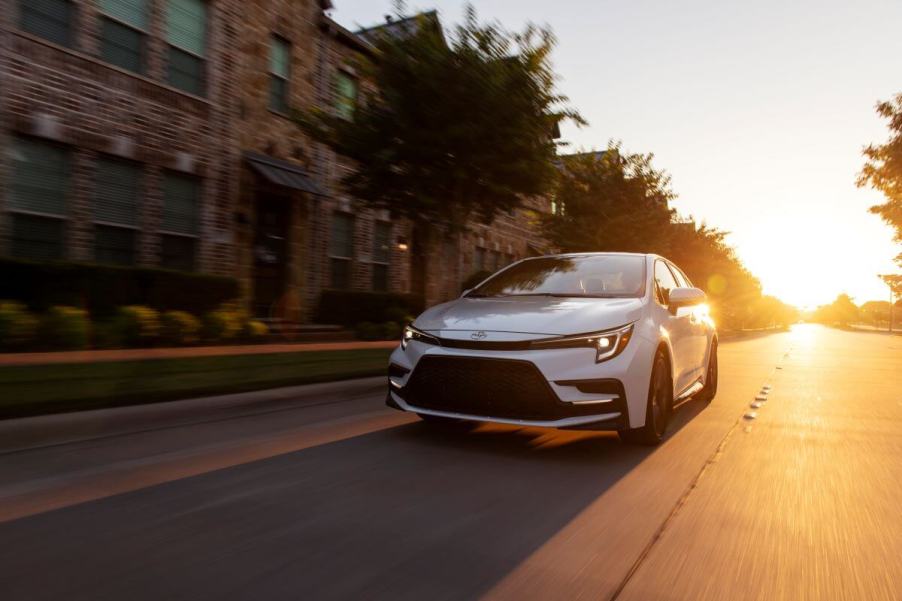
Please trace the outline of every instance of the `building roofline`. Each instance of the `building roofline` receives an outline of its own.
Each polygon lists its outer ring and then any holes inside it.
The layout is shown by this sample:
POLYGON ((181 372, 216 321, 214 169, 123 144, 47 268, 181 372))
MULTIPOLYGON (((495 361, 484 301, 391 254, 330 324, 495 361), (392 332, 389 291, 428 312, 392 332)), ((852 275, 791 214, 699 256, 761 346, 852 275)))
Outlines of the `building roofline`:
POLYGON ((373 45, 363 38, 350 30, 346 28, 327 16, 323 15, 320 27, 325 31, 334 35, 336 39, 355 50, 371 55, 375 55, 376 49, 373 45))

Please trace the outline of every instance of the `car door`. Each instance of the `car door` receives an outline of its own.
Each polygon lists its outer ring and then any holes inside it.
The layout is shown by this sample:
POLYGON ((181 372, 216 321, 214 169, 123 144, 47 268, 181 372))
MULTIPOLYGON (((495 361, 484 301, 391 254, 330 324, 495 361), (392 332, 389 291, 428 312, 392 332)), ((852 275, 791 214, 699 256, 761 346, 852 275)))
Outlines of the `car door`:
MULTIPOLYGON (((692 344, 693 354, 692 362, 695 368, 695 376, 699 377, 704 373, 706 366, 706 358, 708 347, 708 335, 709 329, 707 324, 699 309, 690 307, 683 310, 690 312, 690 324, 692 332, 691 336, 693 340, 692 344)), ((693 287, 693 285, 686 275, 674 264, 669 263, 670 268, 676 279, 678 284, 682 287, 693 287)))
POLYGON ((663 260, 657 259, 654 266, 655 294, 658 313, 661 317, 660 321, 668 331, 672 349, 675 379, 674 384, 674 396, 678 395, 694 382, 693 374, 694 370, 694 354, 693 325, 690 321, 690 313, 686 311, 679 311, 675 314, 671 313, 668 306, 670 290, 679 286, 676 279, 668 266, 663 260))

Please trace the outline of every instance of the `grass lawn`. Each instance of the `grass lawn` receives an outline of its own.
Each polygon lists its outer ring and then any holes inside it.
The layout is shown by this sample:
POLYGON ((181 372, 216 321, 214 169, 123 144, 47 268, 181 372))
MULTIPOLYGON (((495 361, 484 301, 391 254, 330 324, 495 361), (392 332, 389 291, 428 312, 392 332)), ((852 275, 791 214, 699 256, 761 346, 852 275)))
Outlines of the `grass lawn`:
POLYGON ((0 366, 0 419, 48 413, 172 400, 216 394, 240 392, 300 384, 385 374, 391 349, 360 349, 209 357, 26 366, 0 366))

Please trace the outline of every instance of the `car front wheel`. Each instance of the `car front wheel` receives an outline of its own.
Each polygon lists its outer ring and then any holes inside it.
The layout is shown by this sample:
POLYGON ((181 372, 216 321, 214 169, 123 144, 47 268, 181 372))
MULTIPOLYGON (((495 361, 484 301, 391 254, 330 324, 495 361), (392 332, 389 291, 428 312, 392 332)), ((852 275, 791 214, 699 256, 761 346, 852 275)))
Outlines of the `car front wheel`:
POLYGON ((618 433, 621 439, 625 442, 647 445, 658 445, 663 438, 669 419, 672 400, 670 377, 666 358, 663 352, 659 350, 656 354, 651 375, 647 403, 645 425, 640 428, 621 430, 618 433))

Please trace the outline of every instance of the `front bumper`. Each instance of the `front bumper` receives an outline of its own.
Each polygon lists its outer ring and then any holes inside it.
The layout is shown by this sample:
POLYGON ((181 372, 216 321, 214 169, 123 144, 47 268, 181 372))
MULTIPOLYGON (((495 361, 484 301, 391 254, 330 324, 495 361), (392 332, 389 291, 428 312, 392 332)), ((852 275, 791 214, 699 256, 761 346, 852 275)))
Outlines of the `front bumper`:
POLYGON ((558 349, 534 351, 479 351, 455 349, 414 342, 405 350, 397 349, 392 356, 387 404, 401 410, 442 417, 526 426, 614 430, 630 428, 629 383, 618 376, 626 374, 635 359, 629 351, 611 361, 595 364, 593 349, 558 349))

